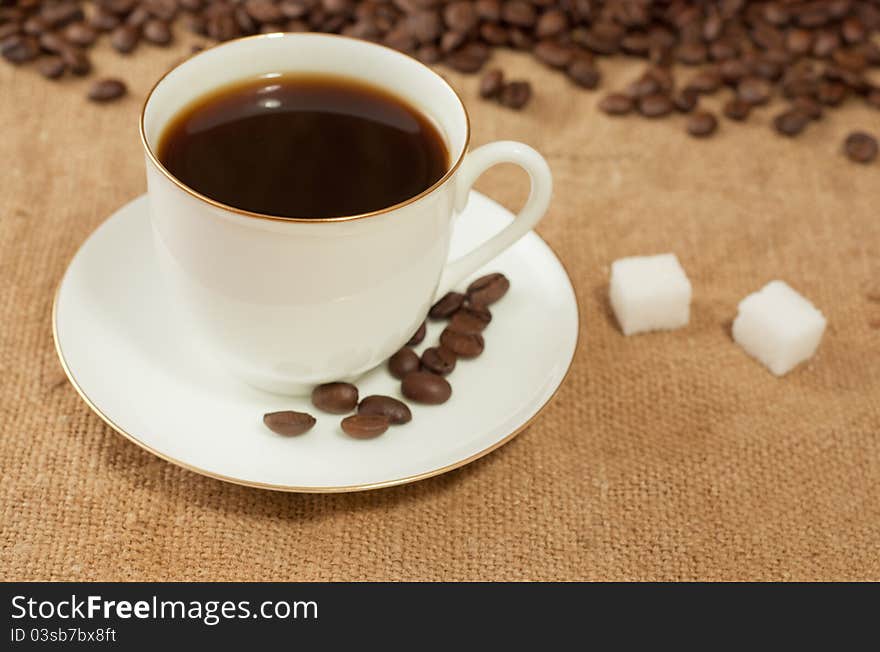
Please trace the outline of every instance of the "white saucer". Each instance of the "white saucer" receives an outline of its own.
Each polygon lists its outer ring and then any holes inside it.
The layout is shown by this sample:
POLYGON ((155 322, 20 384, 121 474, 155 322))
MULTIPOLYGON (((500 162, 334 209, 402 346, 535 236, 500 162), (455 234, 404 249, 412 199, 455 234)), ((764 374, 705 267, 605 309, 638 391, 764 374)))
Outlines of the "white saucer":
MULTIPOLYGON (((57 351, 68 377, 87 404, 116 431, 161 458, 210 477, 256 487, 301 492, 337 492, 379 488, 415 481, 460 467, 498 448, 524 429, 552 397, 565 376, 574 354, 578 336, 578 313, 575 296, 567 274, 549 246, 531 232, 483 271, 501 271, 509 277, 512 289, 492 308, 494 319, 485 332, 486 350, 477 360, 459 362, 450 378, 454 396, 443 406, 412 405, 413 421, 372 440, 353 440, 341 432, 339 416, 321 413, 304 398, 291 399, 265 393, 238 382, 199 354, 188 335, 170 318, 153 252, 146 196, 142 196, 117 211, 90 236, 72 260, 58 289, 53 312, 53 329, 57 351), (261 423, 264 412, 288 409, 310 411, 318 420, 312 431, 289 439, 273 434, 261 423)), ((514 218, 505 208, 475 192, 456 227, 452 245, 453 257, 489 236, 514 218)), ((399 383, 381 366, 358 380, 360 395, 383 394, 399 396, 399 383)), ((419 350, 435 344, 443 323, 429 323, 428 335, 419 350)))

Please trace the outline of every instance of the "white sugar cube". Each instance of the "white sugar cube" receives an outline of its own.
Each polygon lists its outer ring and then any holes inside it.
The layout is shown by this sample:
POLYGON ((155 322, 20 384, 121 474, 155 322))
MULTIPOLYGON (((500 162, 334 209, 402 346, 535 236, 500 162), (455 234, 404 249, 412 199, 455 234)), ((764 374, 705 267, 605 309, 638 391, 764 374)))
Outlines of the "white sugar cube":
POLYGON ((692 290, 691 284, 674 253, 651 256, 631 257, 615 260, 611 265, 610 298, 612 307, 623 332, 626 335, 655 330, 669 330, 688 325, 692 290))
POLYGON ((748 296, 740 302, 732 330, 733 338, 745 351, 768 367, 772 373, 782 376, 813 355, 818 347, 826 326, 826 320, 820 311, 783 281, 776 280, 769 283, 759 291, 748 296))

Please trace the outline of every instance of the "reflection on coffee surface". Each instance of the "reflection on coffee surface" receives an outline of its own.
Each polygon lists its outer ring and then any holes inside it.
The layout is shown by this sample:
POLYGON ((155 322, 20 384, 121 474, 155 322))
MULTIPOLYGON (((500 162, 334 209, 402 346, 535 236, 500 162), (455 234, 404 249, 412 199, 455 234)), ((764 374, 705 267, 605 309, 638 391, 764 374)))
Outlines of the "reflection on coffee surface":
POLYGON ((159 142, 157 157, 173 176, 197 192, 229 206, 267 215, 292 218, 327 218, 356 215, 386 208, 418 195, 439 180, 450 166, 446 145, 436 126, 416 109, 386 91, 353 80, 332 76, 282 74, 264 76, 225 86, 191 103, 169 122, 159 142))

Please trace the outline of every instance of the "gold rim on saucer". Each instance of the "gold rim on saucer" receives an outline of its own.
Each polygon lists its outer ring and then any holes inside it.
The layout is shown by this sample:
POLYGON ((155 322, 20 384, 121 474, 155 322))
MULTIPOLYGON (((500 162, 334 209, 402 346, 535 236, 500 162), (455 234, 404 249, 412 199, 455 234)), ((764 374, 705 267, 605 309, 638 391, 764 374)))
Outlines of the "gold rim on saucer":
MULTIPOLYGON (((287 492, 304 493, 344 493, 379 489, 408 484, 446 473, 464 466, 494 451, 510 441, 533 423, 551 403, 567 379, 580 347, 580 312, 576 294, 572 285, 572 294, 578 319, 578 326, 574 351, 561 380, 550 396, 526 422, 504 437, 486 448, 464 459, 436 469, 417 474, 375 483, 318 487, 307 487, 256 482, 238 479, 194 466, 165 454, 142 442, 135 436, 125 430, 104 414, 82 389, 68 366, 59 343, 57 319, 57 307, 61 289, 69 263, 58 285, 53 300, 51 317, 54 347, 65 375, 80 397, 93 412, 115 431, 139 447, 168 462, 200 475, 238 485, 254 488, 287 492)), ((546 244, 559 262, 570 282, 571 277, 567 269, 551 246, 546 244)))

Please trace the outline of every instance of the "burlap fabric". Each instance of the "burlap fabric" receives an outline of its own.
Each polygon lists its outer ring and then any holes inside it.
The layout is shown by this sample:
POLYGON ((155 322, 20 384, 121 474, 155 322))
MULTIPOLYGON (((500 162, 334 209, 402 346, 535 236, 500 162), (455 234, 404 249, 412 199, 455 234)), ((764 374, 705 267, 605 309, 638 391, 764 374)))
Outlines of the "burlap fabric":
MULTIPOLYGON (((872 284, 880 284, 880 165, 861 167, 844 161, 838 150, 844 135, 857 125, 880 131, 879 115, 854 103, 794 141, 770 135, 771 109, 761 110, 745 127, 724 123, 718 137, 703 143, 684 136, 682 117, 657 122, 597 115, 595 94, 574 91, 563 78, 515 54, 495 57, 510 73, 532 79, 538 93, 526 112, 516 113, 477 99, 477 78, 447 74, 470 107, 475 144, 506 137, 530 143, 547 155, 555 176, 555 199, 540 230, 571 273, 582 316, 581 342, 571 373, 554 401, 531 427, 502 449, 461 470, 409 486, 351 495, 295 495, 244 488, 201 477, 155 458, 113 432, 91 413, 66 380, 53 349, 50 321, 53 294, 67 263, 88 234, 114 210, 146 189, 136 123, 141 101, 156 78, 189 45, 189 38, 175 50, 142 49, 127 59, 98 48, 97 74, 118 74, 131 82, 131 96, 115 105, 95 106, 83 100, 88 80, 45 81, 32 71, 0 65, 0 271, 2 406, 0 425, 2 580, 489 580, 664 579, 880 580, 880 328, 880 303, 867 299, 872 284), (728 331, 739 299, 776 276, 787 280, 824 310, 830 324, 817 358, 784 379, 776 379, 733 344, 728 331), (679 332, 624 338, 612 320, 606 298, 608 265, 617 256, 676 251, 695 285, 691 326, 679 332)), ((498 169, 483 177, 480 189, 513 207, 525 197, 520 178, 512 169, 498 169)), ((605 76, 622 84, 635 68, 603 62, 605 76)))

